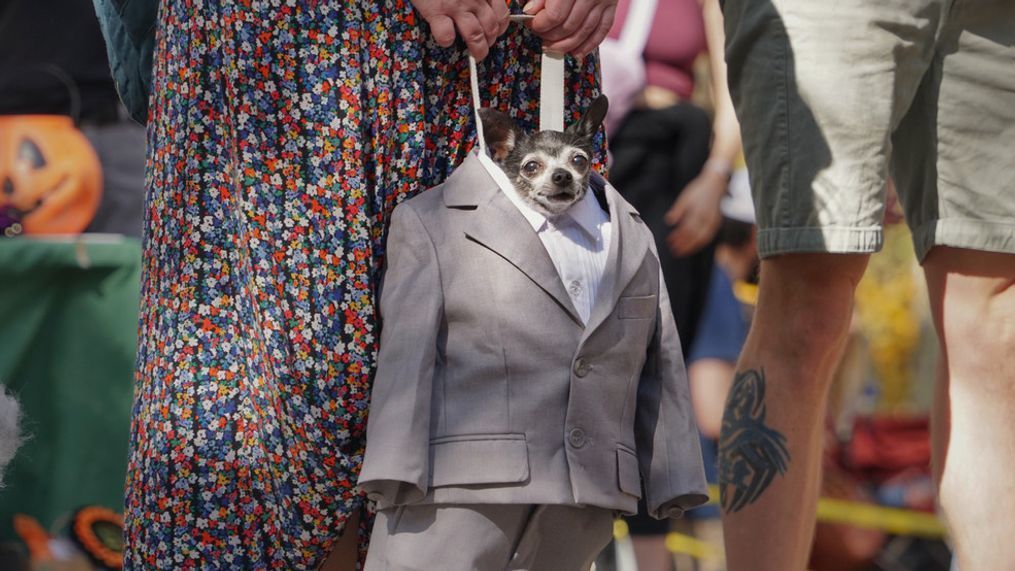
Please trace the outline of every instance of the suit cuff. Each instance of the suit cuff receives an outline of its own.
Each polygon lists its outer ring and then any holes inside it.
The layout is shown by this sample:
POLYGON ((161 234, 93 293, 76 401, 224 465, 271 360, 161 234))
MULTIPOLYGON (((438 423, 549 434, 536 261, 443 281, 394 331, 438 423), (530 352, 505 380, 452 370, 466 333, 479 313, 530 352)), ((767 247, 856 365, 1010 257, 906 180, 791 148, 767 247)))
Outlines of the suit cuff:
POLYGON ((378 509, 384 509, 395 506, 416 503, 425 498, 427 490, 414 483, 404 481, 387 479, 374 479, 367 481, 361 481, 358 485, 358 489, 366 494, 369 499, 377 503, 378 509))
POLYGON ((697 493, 690 493, 676 497, 661 504, 657 509, 653 510, 651 514, 654 518, 658 519, 681 518, 686 511, 707 503, 708 499, 708 495, 697 493))

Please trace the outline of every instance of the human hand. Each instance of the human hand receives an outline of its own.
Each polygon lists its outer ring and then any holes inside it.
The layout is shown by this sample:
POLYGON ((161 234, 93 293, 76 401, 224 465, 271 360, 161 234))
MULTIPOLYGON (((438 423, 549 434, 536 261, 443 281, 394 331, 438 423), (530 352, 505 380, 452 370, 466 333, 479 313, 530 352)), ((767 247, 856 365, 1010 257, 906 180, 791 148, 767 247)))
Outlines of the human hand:
POLYGON ((706 169, 686 186, 665 216, 666 223, 675 228, 667 235, 667 245, 674 256, 685 256, 693 254, 710 242, 718 230, 721 222, 720 201, 727 188, 728 178, 723 174, 711 169, 706 169))
POLYGON ((535 15, 529 26, 544 40, 544 48, 549 51, 572 54, 579 58, 583 58, 594 50, 607 35, 613 23, 618 0, 530 0, 523 9, 523 13, 535 15))
POLYGON ((412 4, 429 25, 431 33, 437 44, 443 47, 450 47, 454 42, 457 34, 463 38, 471 55, 479 61, 488 55, 490 47, 498 37, 507 30, 509 12, 507 4, 502 0, 412 0, 412 4))

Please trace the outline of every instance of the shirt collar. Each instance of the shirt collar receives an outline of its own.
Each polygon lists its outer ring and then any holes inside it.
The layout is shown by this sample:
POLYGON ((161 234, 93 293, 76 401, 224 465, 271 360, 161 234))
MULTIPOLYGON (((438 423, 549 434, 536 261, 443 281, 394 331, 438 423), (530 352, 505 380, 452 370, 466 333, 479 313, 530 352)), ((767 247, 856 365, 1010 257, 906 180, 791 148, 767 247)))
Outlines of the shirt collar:
POLYGON ((592 189, 588 187, 582 199, 570 208, 567 213, 590 237, 597 237, 600 233, 599 225, 605 222, 609 221, 609 216, 600 206, 598 201, 593 194, 592 189))
MULTIPOLYGON (((504 193, 521 213, 537 233, 547 228, 551 222, 549 218, 533 208, 523 199, 518 194, 506 173, 485 153, 477 151, 478 158, 504 193)), ((589 188, 582 199, 562 215, 570 218, 591 237, 599 236, 599 224, 609 220, 609 216, 602 210, 589 188)))

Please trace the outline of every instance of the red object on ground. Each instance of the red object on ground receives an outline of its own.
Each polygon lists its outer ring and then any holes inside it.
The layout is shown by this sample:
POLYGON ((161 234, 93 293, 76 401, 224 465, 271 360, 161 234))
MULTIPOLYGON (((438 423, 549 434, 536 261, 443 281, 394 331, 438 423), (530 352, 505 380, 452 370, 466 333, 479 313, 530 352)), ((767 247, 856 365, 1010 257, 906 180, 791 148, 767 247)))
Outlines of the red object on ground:
POLYGON ((857 419, 852 438, 846 449, 846 463, 851 469, 864 475, 866 480, 880 483, 898 474, 915 467, 929 470, 931 455, 929 436, 929 419, 925 417, 871 417, 857 419))

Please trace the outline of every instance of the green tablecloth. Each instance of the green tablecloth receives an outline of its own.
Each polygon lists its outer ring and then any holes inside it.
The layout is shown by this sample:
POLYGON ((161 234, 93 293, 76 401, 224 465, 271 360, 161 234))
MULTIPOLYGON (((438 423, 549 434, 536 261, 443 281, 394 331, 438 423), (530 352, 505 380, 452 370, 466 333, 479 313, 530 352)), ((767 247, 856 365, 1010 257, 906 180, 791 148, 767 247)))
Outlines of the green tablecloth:
POLYGON ((11 515, 26 512, 48 527, 81 505, 100 504, 122 512, 139 302, 140 245, 134 240, 87 235, 72 241, 47 241, 19 238, 0 238, 0 381, 21 400, 25 426, 29 436, 5 474, 6 487, 0 491, 0 539, 12 538, 11 515))

